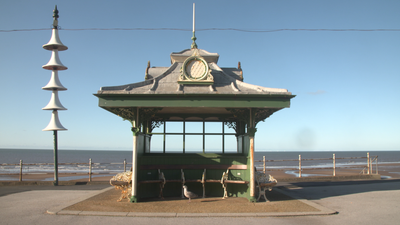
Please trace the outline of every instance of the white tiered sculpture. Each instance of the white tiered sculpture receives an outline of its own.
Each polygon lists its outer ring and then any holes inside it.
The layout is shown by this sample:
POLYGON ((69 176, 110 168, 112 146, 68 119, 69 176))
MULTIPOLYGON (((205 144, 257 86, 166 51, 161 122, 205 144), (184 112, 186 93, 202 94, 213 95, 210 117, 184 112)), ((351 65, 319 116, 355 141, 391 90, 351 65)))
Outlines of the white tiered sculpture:
POLYGON ((67 110, 61 103, 58 97, 58 91, 62 91, 67 90, 61 83, 58 77, 58 70, 67 70, 67 67, 62 64, 59 58, 58 53, 59 51, 63 51, 69 49, 61 41, 59 37, 58 30, 58 12, 56 5, 53 14, 53 24, 52 35, 50 40, 47 44, 43 45, 44 49, 52 51, 52 55, 50 61, 45 65, 41 67, 48 70, 52 70, 52 75, 50 80, 48 84, 41 89, 52 91, 52 95, 48 105, 41 109, 46 110, 52 110, 52 116, 50 121, 46 128, 42 131, 53 131, 54 143, 54 186, 58 185, 58 163, 57 130, 67 130, 60 122, 58 116, 58 110, 67 110))

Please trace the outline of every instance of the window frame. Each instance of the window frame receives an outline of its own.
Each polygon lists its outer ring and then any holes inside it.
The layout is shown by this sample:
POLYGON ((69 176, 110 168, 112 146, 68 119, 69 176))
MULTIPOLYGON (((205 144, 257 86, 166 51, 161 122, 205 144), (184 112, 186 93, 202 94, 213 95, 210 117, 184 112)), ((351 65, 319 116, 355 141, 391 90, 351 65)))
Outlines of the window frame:
MULTIPOLYGON (((232 154, 241 153, 237 145, 241 145, 244 143, 238 143, 238 139, 236 139, 236 151, 230 151, 226 152, 225 149, 226 145, 225 141, 227 136, 233 135, 237 136, 236 132, 226 132, 226 124, 224 124, 224 121, 212 121, 200 120, 192 121, 194 120, 172 121, 164 120, 162 124, 162 132, 155 132, 147 133, 152 136, 155 135, 163 135, 163 145, 162 143, 163 148, 162 153, 184 153, 182 154, 189 153, 198 153, 209 154, 207 153, 216 154, 214 153, 221 154, 232 154), (207 136, 221 136, 222 141, 221 142, 220 150, 214 151, 207 151, 206 146, 206 142, 207 136), (175 150, 167 149, 167 137, 170 136, 175 136, 173 135, 182 136, 182 150, 175 150), (186 141, 188 136, 202 136, 202 145, 201 149, 197 150, 189 150, 186 141), (220 123, 222 127, 222 132, 212 132, 206 133, 206 123, 220 123), (194 132, 187 133, 187 123, 202 123, 202 131, 193 133, 194 132), (183 127, 182 126, 183 133, 177 132, 167 132, 168 124, 176 123, 177 122, 181 122, 183 127)), ((152 153, 151 144, 152 139, 150 141, 150 146, 149 153, 152 153)), ((160 153, 160 151, 156 151, 158 152, 153 153, 160 153)))

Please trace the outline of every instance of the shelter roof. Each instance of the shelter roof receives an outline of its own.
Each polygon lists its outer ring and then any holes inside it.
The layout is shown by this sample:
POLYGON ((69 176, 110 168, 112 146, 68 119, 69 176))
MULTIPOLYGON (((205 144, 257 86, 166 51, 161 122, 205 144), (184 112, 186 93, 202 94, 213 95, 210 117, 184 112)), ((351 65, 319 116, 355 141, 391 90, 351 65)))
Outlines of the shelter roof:
POLYGON ((259 95, 259 96, 266 95, 285 95, 293 97, 291 93, 287 89, 271 88, 264 87, 243 82, 242 71, 240 68, 222 68, 217 65, 219 57, 218 53, 210 53, 201 49, 187 49, 180 52, 175 52, 171 54, 171 67, 156 67, 148 68, 147 80, 141 82, 133 83, 117 86, 113 86, 101 87, 97 94, 118 95, 174 95, 179 94, 184 95, 188 94, 207 95, 259 95), (179 78, 182 74, 182 70, 186 59, 194 55, 195 53, 206 61, 213 79, 212 84, 204 85, 183 84, 178 82, 179 78))

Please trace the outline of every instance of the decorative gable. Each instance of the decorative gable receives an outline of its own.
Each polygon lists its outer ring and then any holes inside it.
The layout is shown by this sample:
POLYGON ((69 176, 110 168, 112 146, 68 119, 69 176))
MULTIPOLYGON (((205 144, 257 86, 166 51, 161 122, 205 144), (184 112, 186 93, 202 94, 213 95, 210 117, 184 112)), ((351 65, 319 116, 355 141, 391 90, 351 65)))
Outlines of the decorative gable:
POLYGON ((195 49, 192 56, 189 57, 184 61, 180 70, 181 75, 179 77, 178 82, 179 84, 194 85, 212 85, 214 82, 214 78, 211 74, 211 69, 210 69, 208 64, 204 58, 199 55, 197 49, 195 49))

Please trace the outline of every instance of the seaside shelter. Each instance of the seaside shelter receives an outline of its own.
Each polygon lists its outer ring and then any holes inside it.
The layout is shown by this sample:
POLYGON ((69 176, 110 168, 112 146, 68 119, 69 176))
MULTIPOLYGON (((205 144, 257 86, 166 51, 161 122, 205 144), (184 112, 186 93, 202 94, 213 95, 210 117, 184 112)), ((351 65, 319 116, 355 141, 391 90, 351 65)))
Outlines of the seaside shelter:
POLYGON ((290 107, 290 100, 295 96, 285 89, 261 87, 243 82, 243 72, 239 61, 237 68, 222 68, 218 66, 219 55, 197 48, 193 31, 192 48, 170 54, 171 65, 167 67, 150 67, 150 61, 145 71, 144 81, 117 86, 104 86, 94 95, 98 97, 100 107, 131 122, 133 135, 132 178, 131 202, 138 202, 141 198, 163 196, 183 196, 182 185, 186 185, 191 191, 204 196, 245 197, 255 202, 254 138, 257 130, 256 125, 281 109, 290 107))

